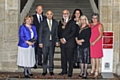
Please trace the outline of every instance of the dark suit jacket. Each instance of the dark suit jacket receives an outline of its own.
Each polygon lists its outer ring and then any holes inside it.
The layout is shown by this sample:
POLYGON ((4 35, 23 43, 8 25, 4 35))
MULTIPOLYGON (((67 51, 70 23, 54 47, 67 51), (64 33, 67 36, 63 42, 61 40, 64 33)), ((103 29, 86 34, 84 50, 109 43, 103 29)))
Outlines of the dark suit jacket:
MULTIPOLYGON (((37 33, 37 36, 39 33, 39 29, 40 25, 39 21, 37 17, 37 14, 36 14, 34 15, 33 16, 33 25, 37 26, 36 27, 37 33)), ((42 15, 43 22, 46 18, 46 16, 42 15)), ((38 37, 39 37, 40 36, 38 36, 38 37)))
POLYGON ((88 26, 87 26, 84 28, 83 29, 79 34, 80 28, 81 27, 78 27, 76 32, 76 36, 78 39, 79 40, 84 39, 85 42, 82 43, 82 45, 79 45, 79 48, 86 48, 90 47, 90 40, 91 32, 91 28, 88 26))
POLYGON ((58 28, 58 33, 59 39, 64 38, 66 38, 64 39, 68 42, 66 44, 62 44, 62 43, 59 45, 72 48, 76 47, 75 37, 76 29, 76 22, 74 20, 70 20, 66 25, 65 29, 62 29, 63 24, 62 23, 60 20, 58 28))
POLYGON ((54 47, 55 45, 55 43, 59 41, 58 36, 57 30, 58 26, 58 22, 56 20, 52 19, 52 30, 50 31, 48 26, 47 19, 43 21, 40 25, 41 25, 39 29, 39 44, 41 44, 42 43, 44 47, 47 47, 49 45, 50 37, 50 33, 52 36, 52 43, 54 47))

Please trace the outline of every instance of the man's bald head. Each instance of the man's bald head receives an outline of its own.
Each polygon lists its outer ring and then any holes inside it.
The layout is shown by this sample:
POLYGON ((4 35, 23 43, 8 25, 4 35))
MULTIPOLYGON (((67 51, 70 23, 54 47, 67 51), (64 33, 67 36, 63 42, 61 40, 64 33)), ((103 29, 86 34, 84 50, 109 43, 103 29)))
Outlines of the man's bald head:
POLYGON ((64 12, 62 13, 66 13, 71 14, 68 12, 70 11, 66 9, 62 11, 64 12))
POLYGON ((50 10, 49 9, 46 13, 47 19, 50 19, 48 20, 52 19, 53 15, 53 12, 50 10))
POLYGON ((41 15, 43 11, 43 7, 40 5, 36 7, 36 10, 37 14, 41 15))

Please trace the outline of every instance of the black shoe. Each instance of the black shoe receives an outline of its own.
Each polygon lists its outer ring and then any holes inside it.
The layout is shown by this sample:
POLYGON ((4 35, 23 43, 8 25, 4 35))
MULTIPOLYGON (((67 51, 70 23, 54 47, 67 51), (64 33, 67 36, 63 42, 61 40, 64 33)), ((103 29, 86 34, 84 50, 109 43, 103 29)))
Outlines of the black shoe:
POLYGON ((66 73, 62 72, 57 75, 63 75, 68 73, 66 71, 66 73))
POLYGON ((71 76, 73 75, 68 75, 69 78, 73 77, 71 76))
POLYGON ((37 65, 35 64, 33 68, 36 69, 37 69, 37 65))
POLYGON ((42 66, 42 62, 41 64, 38 63, 39 66, 42 66))
POLYGON ((27 75, 24 75, 25 78, 31 78, 27 75))
POLYGON ((48 73, 46 72, 47 73, 42 73, 42 76, 44 76, 48 73))
POLYGON ((87 76, 86 75, 81 78, 87 79, 87 76))
POLYGON ((33 74, 29 74, 29 76, 33 76, 33 74))
POLYGON ((55 74, 52 72, 50 72, 51 77, 53 75, 55 74))
POLYGON ((83 74, 82 78, 87 79, 87 77, 88 73, 86 71, 86 75, 84 72, 84 76, 83 74))

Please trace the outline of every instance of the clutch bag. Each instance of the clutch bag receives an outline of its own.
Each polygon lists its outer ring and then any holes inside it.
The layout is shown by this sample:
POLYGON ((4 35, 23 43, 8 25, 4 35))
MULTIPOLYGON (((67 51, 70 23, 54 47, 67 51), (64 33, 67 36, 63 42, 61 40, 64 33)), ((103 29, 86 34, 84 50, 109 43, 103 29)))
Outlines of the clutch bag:
POLYGON ((34 38, 31 39, 27 41, 34 42, 37 40, 34 38))

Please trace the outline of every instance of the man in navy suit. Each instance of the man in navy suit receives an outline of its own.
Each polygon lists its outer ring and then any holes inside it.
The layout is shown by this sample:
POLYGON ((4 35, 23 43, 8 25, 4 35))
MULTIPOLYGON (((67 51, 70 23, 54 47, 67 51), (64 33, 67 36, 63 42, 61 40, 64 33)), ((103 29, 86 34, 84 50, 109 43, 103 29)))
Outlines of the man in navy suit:
POLYGON ((35 44, 35 53, 36 59, 36 63, 34 67, 35 68, 37 68, 37 62, 39 66, 40 64, 42 67, 42 49, 38 46, 39 44, 38 40, 39 38, 39 30, 41 22, 45 20, 46 18, 43 14, 43 10, 42 6, 38 5, 40 6, 37 6, 36 10, 36 14, 34 15, 33 16, 34 20, 33 18, 33 25, 37 26, 36 27, 38 38, 35 44))

